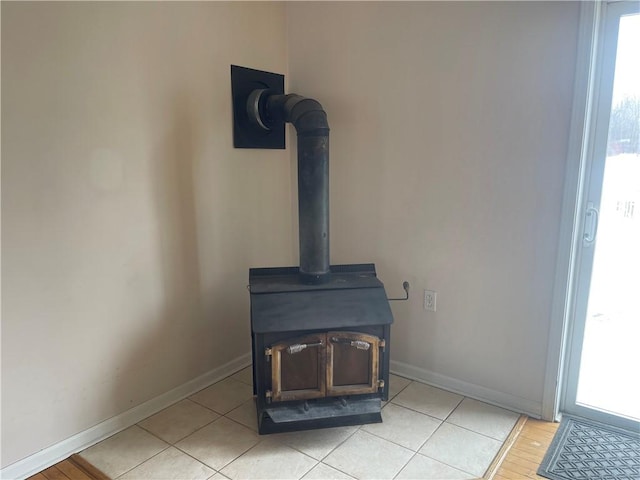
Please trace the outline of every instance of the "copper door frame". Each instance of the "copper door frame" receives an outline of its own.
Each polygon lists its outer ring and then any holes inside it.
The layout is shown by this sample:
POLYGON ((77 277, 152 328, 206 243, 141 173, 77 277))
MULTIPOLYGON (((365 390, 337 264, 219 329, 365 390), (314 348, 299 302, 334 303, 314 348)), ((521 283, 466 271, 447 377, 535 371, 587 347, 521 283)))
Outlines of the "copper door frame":
POLYGON ((272 359, 272 368, 271 372, 272 382, 271 401, 286 401, 321 398, 326 396, 326 334, 313 334, 288 340, 276 344, 271 347, 270 352, 272 359), (318 357, 318 389, 309 389, 282 391, 282 354, 286 351, 290 354, 294 354, 308 348, 316 348, 318 357))
POLYGON ((309 335, 279 342, 266 350, 266 355, 271 357, 272 364, 271 373, 272 389, 266 393, 272 401, 290 401, 320 398, 328 396, 335 396, 376 393, 383 385, 379 380, 379 349, 384 347, 384 341, 375 336, 357 332, 333 331, 329 332, 309 335), (317 388, 312 388, 296 390, 282 390, 282 353, 294 354, 311 348, 316 349, 318 366, 318 383, 317 388), (368 384, 334 385, 334 344, 347 344, 354 348, 361 350, 367 350, 369 354, 369 380, 368 384))

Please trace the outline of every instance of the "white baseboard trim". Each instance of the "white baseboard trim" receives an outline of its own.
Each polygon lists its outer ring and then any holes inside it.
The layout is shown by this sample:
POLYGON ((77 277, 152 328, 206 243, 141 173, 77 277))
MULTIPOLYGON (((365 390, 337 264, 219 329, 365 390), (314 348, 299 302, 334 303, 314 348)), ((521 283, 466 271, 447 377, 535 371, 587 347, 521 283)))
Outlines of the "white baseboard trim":
POLYGON ((247 353, 233 360, 175 388, 77 434, 31 455, 4 468, 0 472, 0 479, 23 479, 41 471, 98 442, 133 425, 167 407, 238 371, 251 364, 251 353, 247 353))
POLYGON ((535 418, 540 418, 542 411, 542 404, 541 403, 484 387, 471 383, 449 377, 418 367, 401 362, 390 360, 390 372, 397 375, 424 383, 497 406, 520 413, 526 414, 535 418))

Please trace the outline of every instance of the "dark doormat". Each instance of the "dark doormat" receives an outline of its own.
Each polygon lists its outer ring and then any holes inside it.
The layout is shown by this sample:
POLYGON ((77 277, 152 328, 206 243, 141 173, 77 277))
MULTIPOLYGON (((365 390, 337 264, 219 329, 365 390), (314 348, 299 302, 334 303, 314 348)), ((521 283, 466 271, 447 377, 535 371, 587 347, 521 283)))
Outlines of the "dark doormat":
POLYGON ((640 433, 633 432, 575 417, 565 415, 537 472, 541 476, 554 480, 640 480, 640 433))

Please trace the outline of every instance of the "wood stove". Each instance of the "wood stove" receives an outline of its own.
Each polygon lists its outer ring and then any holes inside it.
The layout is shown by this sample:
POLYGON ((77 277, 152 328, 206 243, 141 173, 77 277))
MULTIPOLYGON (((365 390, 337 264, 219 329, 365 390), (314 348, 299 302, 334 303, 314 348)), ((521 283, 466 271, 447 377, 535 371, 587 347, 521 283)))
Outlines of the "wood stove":
POLYGON ((234 145, 238 148, 284 148, 284 122, 292 123, 297 133, 299 237, 300 267, 262 268, 250 269, 251 325, 253 352, 253 381, 256 398, 259 434, 364 423, 381 422, 381 401, 388 399, 389 352, 390 328, 393 319, 383 284, 379 281, 373 264, 343 265, 331 266, 329 258, 329 127, 326 113, 318 101, 295 94, 284 95, 284 76, 232 65, 231 72, 234 121, 234 145))
POLYGON ((377 279, 374 264, 331 266, 332 278, 323 284, 306 284, 301 282, 298 267, 250 269, 250 278, 254 389, 256 398, 259 434, 296 430, 380 422, 381 401, 388 399, 390 325, 393 320, 383 284, 377 279))

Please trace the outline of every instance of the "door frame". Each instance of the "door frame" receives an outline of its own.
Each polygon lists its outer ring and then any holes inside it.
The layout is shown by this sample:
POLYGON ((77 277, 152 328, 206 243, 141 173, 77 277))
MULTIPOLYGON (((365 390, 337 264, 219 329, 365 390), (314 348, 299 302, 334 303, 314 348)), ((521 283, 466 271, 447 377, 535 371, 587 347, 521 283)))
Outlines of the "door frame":
MULTIPOLYGON (((561 406, 563 407, 568 378, 567 366, 581 355, 581 346, 577 349, 572 345, 571 338, 584 333, 584 319, 580 320, 581 309, 577 301, 580 286, 577 281, 578 274, 590 274, 592 264, 588 267, 589 272, 580 272, 580 261, 583 250, 583 233, 585 229, 587 203, 594 200, 587 197, 587 189, 591 181, 599 175, 602 181, 602 172, 593 171, 593 155, 598 151, 598 129, 603 127, 597 123, 596 107, 601 102, 611 101, 611 92, 605 92, 601 98, 600 85, 613 78, 613 71, 607 72, 603 70, 603 62, 608 59, 603 50, 611 46, 604 43, 608 9, 617 10, 620 4, 632 4, 636 2, 597 1, 593 2, 581 2, 581 9, 573 104, 569 143, 565 174, 564 191, 554 286, 554 291, 548 340, 547 363, 545 374, 542 407, 542 418, 551 421, 559 420, 561 406), (611 79, 603 78, 607 73, 611 79)), ((593 249, 589 253, 592 259, 593 249)))

